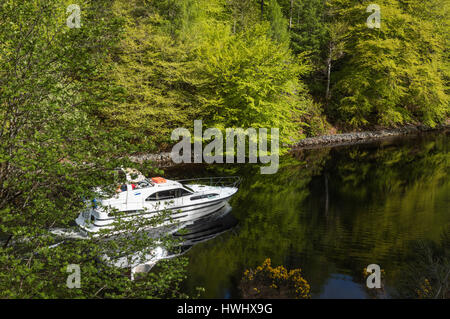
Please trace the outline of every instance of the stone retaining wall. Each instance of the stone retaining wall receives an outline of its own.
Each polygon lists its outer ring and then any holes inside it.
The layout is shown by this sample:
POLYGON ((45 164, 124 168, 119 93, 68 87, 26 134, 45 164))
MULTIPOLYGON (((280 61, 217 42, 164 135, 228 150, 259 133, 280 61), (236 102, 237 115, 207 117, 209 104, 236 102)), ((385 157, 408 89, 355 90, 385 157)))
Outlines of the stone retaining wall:
MULTIPOLYGON (((384 129, 375 131, 359 132, 346 133, 340 134, 314 137, 302 139, 298 142, 287 146, 293 150, 307 149, 323 147, 329 147, 343 145, 356 144, 389 137, 399 136, 437 130, 446 130, 450 129, 450 125, 446 124, 435 128, 431 128, 423 126, 407 126, 396 129, 384 129)), ((158 154, 146 154, 131 156, 131 160, 137 162, 141 163, 144 161, 152 161, 159 167, 169 167, 175 165, 172 161, 170 152, 163 152, 158 154)))

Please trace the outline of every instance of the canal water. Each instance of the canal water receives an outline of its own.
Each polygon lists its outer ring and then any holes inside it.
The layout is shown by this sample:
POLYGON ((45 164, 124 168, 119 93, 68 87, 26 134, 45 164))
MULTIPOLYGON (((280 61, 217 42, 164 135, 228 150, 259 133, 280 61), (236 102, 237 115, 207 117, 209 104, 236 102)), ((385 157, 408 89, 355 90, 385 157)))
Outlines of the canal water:
POLYGON ((191 165, 172 168, 165 172, 167 177, 229 176, 238 175, 244 178, 237 195, 231 200, 232 214, 238 221, 237 226, 208 241, 195 245, 185 256, 189 257, 188 277, 184 284, 185 291, 194 295, 198 286, 206 290, 201 296, 207 298, 241 298, 239 284, 245 270, 262 264, 266 258, 270 258, 273 266, 282 265, 288 269, 300 268, 304 277, 310 285, 312 298, 370 298, 413 297, 408 287, 425 272, 414 267, 425 258, 417 247, 438 247, 449 244, 443 238, 450 225, 449 132, 443 131, 349 146, 298 151, 280 158, 280 168, 275 175, 261 175, 258 164, 191 165), (363 270, 370 264, 378 264, 383 270, 383 290, 367 290, 363 270))

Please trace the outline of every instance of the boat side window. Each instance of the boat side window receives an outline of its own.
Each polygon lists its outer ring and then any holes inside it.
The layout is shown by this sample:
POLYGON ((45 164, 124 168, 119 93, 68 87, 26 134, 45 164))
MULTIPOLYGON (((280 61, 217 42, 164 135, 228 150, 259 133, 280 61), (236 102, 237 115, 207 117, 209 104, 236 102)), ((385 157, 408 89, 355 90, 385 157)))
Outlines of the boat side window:
POLYGON ((171 194, 171 190, 165 190, 167 191, 162 191, 156 192, 149 196, 146 200, 147 201, 152 201, 163 200, 172 199, 174 198, 174 194, 171 194))
POLYGON ((214 193, 210 193, 212 194, 207 194, 195 196, 190 197, 190 200, 196 200, 208 198, 212 198, 217 196, 220 194, 214 193))
POLYGON ((178 188, 176 189, 161 191, 154 193, 147 198, 146 201, 152 201, 165 200, 172 199, 188 195, 192 194, 182 188, 178 188))
POLYGON ((175 191, 177 191, 177 195, 179 195, 176 197, 181 197, 185 196, 193 194, 192 193, 182 188, 180 188, 175 191))

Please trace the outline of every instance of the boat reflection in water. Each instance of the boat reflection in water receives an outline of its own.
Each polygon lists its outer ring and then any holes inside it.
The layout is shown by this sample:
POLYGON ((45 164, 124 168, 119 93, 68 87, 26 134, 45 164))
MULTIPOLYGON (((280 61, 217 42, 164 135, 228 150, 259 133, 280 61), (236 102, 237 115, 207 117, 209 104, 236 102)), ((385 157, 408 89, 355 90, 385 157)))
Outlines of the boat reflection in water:
POLYGON ((109 264, 118 267, 131 269, 131 279, 134 279, 136 273, 144 273, 149 272, 158 261, 179 256, 184 254, 197 244, 212 239, 236 226, 238 222, 231 213, 232 207, 227 203, 221 210, 214 214, 202 219, 197 220, 188 224, 180 225, 177 230, 171 230, 173 238, 178 239, 179 243, 175 248, 170 251, 163 247, 159 246, 147 253, 138 252, 132 256, 124 257, 114 260, 110 260, 106 255, 102 259, 109 264))

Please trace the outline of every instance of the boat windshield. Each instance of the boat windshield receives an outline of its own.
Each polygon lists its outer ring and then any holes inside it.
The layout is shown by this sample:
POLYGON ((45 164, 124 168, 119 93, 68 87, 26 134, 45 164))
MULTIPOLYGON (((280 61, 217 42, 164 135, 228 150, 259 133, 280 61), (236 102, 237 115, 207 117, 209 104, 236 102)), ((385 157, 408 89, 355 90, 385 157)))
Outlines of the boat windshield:
POLYGON ((193 190, 189 187, 185 185, 183 185, 183 187, 193 193, 194 193, 194 190, 193 190))
POLYGON ((137 183, 137 188, 145 188, 149 187, 154 186, 154 183, 147 178, 145 178, 145 179, 137 183))

